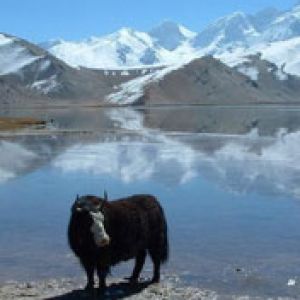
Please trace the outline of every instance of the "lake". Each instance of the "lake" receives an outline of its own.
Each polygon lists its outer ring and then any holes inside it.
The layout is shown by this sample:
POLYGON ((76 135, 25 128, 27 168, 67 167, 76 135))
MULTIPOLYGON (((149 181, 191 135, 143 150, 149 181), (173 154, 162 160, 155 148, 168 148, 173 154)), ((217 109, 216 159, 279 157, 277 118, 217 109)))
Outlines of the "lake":
MULTIPOLYGON (((178 274, 184 283, 217 291, 220 295, 283 296, 297 297, 300 291, 300 108, 269 106, 261 107, 184 107, 128 108, 81 108, 25 111, 27 110, 2 111, 1 116, 31 116, 50 121, 47 129, 41 130, 28 129, 14 134, 2 134, 0 145, 0 282, 11 280, 27 281, 55 277, 81 277, 83 273, 67 245, 66 232, 71 206, 77 195, 91 194, 102 195, 106 189, 111 200, 137 193, 150 193, 156 195, 164 207, 169 225, 171 252, 170 261, 163 269, 163 274, 178 274), (297 281, 295 285, 287 285, 290 279, 297 281)), ((113 269, 113 276, 129 275, 132 262, 113 269)), ((148 277, 151 273, 151 264, 148 264, 143 274, 148 277)))

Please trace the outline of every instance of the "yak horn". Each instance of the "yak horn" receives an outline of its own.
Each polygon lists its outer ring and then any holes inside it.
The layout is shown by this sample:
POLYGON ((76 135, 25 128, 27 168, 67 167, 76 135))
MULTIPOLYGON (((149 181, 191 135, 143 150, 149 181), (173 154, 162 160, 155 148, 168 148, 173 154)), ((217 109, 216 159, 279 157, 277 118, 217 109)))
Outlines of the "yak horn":
POLYGON ((105 189, 104 192, 104 200, 107 201, 108 201, 108 195, 105 189))
POLYGON ((79 199, 79 195, 77 193, 76 200, 77 202, 79 199))

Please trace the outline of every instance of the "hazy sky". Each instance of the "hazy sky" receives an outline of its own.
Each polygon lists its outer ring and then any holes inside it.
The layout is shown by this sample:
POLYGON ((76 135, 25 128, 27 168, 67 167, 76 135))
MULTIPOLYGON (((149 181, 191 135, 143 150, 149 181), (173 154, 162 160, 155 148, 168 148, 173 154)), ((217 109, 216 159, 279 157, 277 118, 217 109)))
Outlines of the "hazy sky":
POLYGON ((179 22, 196 31, 200 31, 206 25, 217 18, 237 10, 249 13, 253 13, 270 6, 276 7, 283 10, 291 7, 295 4, 296 0, 143 0, 33 0, 1 0, 0 21, 0 32, 10 33, 36 42, 61 37, 65 39, 79 39, 86 38, 92 35, 101 35, 112 32, 122 27, 132 27, 139 30, 149 30, 152 26, 157 24, 166 19, 179 22))

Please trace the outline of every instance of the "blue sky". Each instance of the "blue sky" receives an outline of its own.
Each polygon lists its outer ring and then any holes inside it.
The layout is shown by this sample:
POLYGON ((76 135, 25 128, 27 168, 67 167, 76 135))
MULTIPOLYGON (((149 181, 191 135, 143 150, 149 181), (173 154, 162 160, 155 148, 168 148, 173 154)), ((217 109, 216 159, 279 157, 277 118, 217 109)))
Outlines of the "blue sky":
POLYGON ((289 9, 297 0, 147 0, 143 1, 139 0, 30 0, 1 0, 0 23, 0 32, 9 33, 37 42, 60 37, 67 39, 79 40, 93 35, 97 36, 112 32, 122 27, 132 27, 139 30, 148 30, 153 26, 166 19, 182 23, 193 30, 199 31, 209 23, 217 18, 237 10, 249 13, 254 13, 266 7, 274 6, 280 9, 289 9))

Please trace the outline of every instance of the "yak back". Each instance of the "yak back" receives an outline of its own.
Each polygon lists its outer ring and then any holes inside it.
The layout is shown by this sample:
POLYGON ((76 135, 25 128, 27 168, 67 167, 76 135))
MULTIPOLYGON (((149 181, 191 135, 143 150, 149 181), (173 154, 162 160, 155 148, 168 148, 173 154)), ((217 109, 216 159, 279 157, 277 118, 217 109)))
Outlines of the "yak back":
MULTIPOLYGON (((150 245, 155 243, 161 231, 165 230, 165 221, 163 211, 159 203, 154 196, 148 195, 135 195, 130 197, 104 203, 103 210, 105 221, 105 228, 111 240, 110 245, 105 250, 110 261, 110 265, 118 264, 121 261, 125 261, 134 257, 138 254, 139 251, 148 249, 150 245)), ((106 256, 103 249, 101 254, 102 258, 106 256)))

